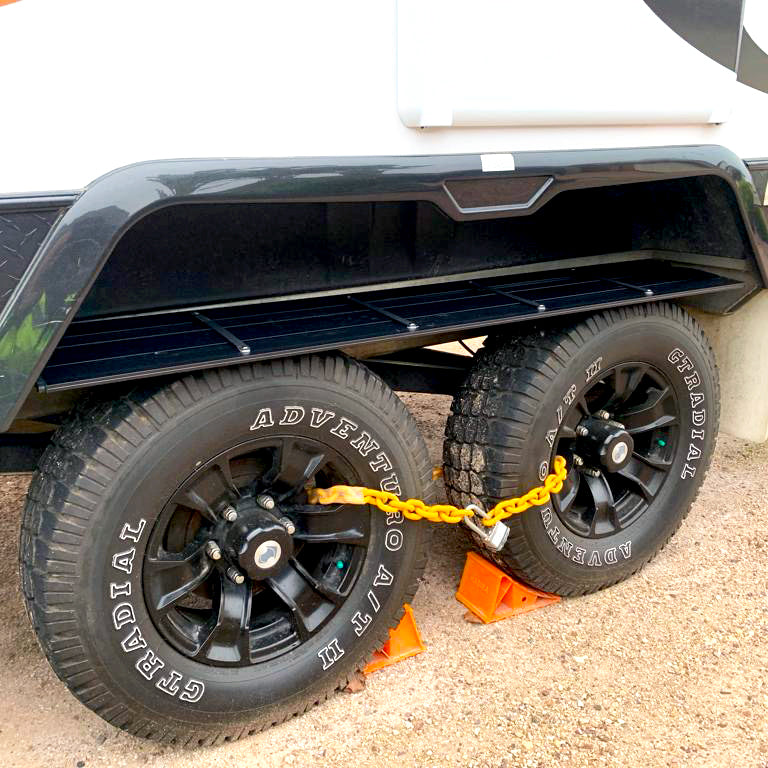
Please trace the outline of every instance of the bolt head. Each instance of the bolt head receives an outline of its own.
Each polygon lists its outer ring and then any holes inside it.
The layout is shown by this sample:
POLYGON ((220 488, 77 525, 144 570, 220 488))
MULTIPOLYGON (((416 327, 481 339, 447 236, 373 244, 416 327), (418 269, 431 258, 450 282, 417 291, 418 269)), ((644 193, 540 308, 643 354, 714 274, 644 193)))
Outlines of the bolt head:
POLYGON ((238 571, 234 568, 230 568, 227 572, 228 576, 233 583, 240 585, 244 583, 245 579, 244 575, 238 571))
POLYGON ((228 522, 233 522, 238 518, 237 512, 233 506, 227 506, 222 513, 222 518, 228 522))
POLYGON ((595 415, 596 417, 603 420, 609 420, 610 418, 610 413, 606 410, 604 409, 600 409, 595 415))
POLYGON ((215 542, 211 541, 206 545, 206 554, 213 560, 220 560, 222 556, 222 553, 218 545, 215 542))
POLYGON ((266 494, 260 494, 256 500, 259 505, 264 509, 268 510, 272 510, 275 506, 275 502, 273 498, 266 494))
POLYGON ((589 434, 589 430, 585 426, 581 425, 576 428, 576 432, 578 436, 584 437, 588 435, 589 434))
POLYGON ((584 462, 582 458, 578 455, 574 455, 573 458, 573 462, 575 466, 579 466, 579 467, 583 466, 584 462))
POLYGON ((296 529, 295 525, 291 519, 286 517, 282 517, 280 521, 286 531, 289 535, 293 535, 296 529))

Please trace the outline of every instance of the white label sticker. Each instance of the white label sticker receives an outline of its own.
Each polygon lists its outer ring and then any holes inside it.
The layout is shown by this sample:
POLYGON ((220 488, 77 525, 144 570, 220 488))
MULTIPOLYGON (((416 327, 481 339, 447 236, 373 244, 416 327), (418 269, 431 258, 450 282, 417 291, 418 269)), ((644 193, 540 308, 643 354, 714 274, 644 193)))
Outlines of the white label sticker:
POLYGON ((515 162, 512 153, 496 153, 494 154, 480 154, 482 172, 507 171, 515 171, 515 162))

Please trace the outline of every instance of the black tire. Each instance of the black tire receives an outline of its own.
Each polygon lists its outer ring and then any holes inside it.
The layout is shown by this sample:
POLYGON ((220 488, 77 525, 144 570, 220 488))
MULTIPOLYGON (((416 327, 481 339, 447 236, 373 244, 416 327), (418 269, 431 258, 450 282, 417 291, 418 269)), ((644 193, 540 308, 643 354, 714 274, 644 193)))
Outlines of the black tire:
POLYGON ((713 352, 695 320, 675 305, 660 303, 617 309, 558 326, 546 323, 519 337, 490 338, 453 403, 444 445, 445 479, 450 500, 461 507, 472 501, 488 506, 539 485, 557 452, 566 455, 570 472, 562 493, 545 507, 533 508, 506 521, 511 531, 504 550, 492 556, 520 579, 545 591, 563 595, 581 595, 612 585, 635 573, 663 547, 685 518, 708 468, 715 442, 719 417, 719 387, 713 352), (575 428, 597 424, 586 415, 606 408, 633 433, 636 449, 620 472, 610 471, 593 456, 591 439, 575 436, 575 428), (573 454, 586 445, 592 458, 583 465, 593 476, 573 468, 573 454))
MULTIPOLYGON (((211 371, 80 408, 56 434, 30 487, 21 534, 21 572, 26 605, 40 642, 54 670, 80 700, 110 723, 136 735, 179 744, 210 744, 242 737, 302 712, 345 684, 402 615, 403 603, 412 598, 425 563, 427 525, 391 518, 370 507, 310 508, 302 504, 304 481, 297 483, 295 452, 303 450, 307 471, 346 482, 346 471, 361 483, 430 499, 433 485, 426 446, 405 406, 379 378, 355 361, 336 356, 314 357, 211 371), (267 476, 282 511, 297 520, 294 557, 274 582, 246 580, 240 598, 245 620, 228 619, 236 587, 217 569, 224 561, 193 560, 202 584, 161 615, 152 589, 193 582, 167 557, 166 551, 190 552, 227 522, 207 519, 206 505, 231 492, 239 509, 250 515, 255 506, 244 483, 267 483, 267 476), (194 651, 181 644, 189 634, 200 639, 194 651), (233 456, 205 463, 231 449, 233 456), (289 595, 284 602, 273 583, 289 595), (180 608, 188 598, 199 604, 180 608)), ((236 526, 250 518, 239 514, 236 526)))

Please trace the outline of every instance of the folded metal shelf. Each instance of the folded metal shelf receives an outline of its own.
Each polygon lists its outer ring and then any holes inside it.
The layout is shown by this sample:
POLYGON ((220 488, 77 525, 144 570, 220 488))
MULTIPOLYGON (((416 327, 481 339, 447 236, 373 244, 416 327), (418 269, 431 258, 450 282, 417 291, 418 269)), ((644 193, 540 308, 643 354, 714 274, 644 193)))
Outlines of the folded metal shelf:
POLYGON ((740 282, 698 269, 650 260, 617 265, 560 270, 528 276, 511 276, 438 283, 433 285, 291 300, 142 316, 74 320, 47 365, 38 384, 40 389, 51 391, 129 379, 343 347, 365 342, 425 336, 454 331, 482 331, 501 324, 622 305, 689 296, 738 288, 740 282))

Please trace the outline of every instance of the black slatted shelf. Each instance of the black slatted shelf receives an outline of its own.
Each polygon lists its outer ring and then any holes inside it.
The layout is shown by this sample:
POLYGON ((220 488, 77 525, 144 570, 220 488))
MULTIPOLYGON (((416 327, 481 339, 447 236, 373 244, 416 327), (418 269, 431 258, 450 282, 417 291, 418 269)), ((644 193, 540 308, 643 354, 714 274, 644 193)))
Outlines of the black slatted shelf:
POLYGON ((483 329, 505 323, 586 310, 721 291, 739 287, 740 282, 701 270, 657 261, 640 261, 627 264, 553 271, 530 277, 501 277, 353 294, 184 312, 73 321, 45 369, 38 386, 49 391, 193 369, 334 348, 367 341, 434 334, 441 331, 483 329))

